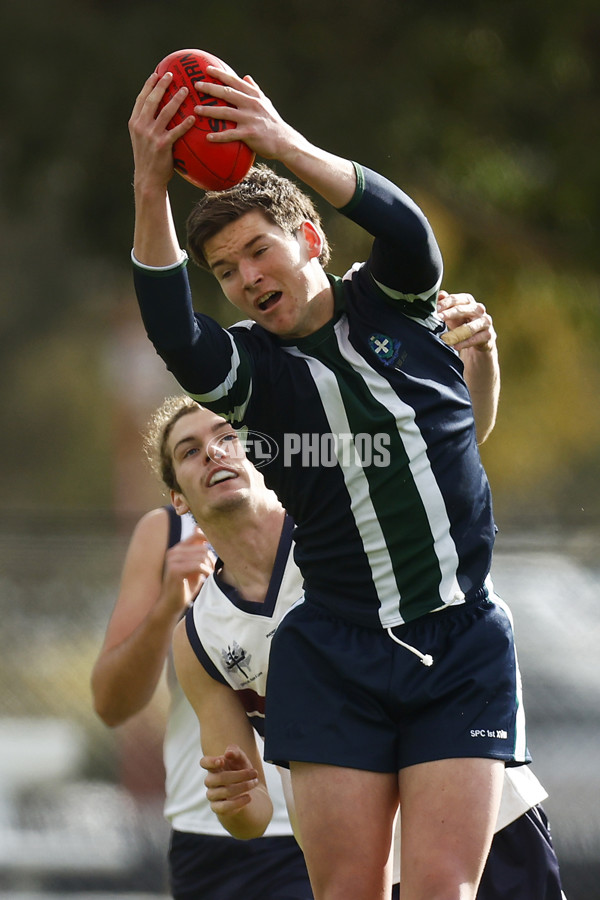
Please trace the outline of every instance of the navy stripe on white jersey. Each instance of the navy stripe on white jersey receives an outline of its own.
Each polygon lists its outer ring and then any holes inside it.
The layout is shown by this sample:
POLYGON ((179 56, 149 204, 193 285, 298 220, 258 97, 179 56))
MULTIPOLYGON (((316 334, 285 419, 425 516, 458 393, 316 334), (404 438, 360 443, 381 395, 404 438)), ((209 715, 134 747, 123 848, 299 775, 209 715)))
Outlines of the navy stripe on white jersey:
POLYGON ((269 651, 272 637, 280 621, 294 603, 302 599, 302 577, 293 560, 293 520, 286 515, 266 596, 262 603, 247 600, 218 575, 222 562, 217 562, 216 572, 205 581, 198 596, 186 614, 186 630, 192 649, 208 674, 214 679, 236 691, 256 731, 264 737, 265 698, 269 651))

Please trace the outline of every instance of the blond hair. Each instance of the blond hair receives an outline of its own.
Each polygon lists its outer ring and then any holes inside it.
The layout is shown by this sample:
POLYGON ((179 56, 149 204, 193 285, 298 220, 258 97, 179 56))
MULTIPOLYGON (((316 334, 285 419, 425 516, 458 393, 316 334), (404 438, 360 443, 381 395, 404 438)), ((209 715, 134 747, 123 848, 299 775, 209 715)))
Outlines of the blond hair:
POLYGON ((157 476, 169 490, 180 491, 174 469, 172 456, 168 449, 168 441, 174 424, 185 415, 203 409, 198 403, 187 395, 167 397, 159 408, 153 413, 143 438, 143 445, 145 454, 152 469, 157 476))

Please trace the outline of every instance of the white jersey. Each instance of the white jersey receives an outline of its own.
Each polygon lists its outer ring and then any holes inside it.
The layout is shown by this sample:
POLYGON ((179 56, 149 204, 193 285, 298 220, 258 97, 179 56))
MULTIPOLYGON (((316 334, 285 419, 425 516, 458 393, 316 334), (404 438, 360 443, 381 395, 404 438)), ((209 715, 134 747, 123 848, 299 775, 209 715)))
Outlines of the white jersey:
POLYGON ((266 597, 263 603, 247 601, 232 587, 219 578, 218 571, 206 580, 193 606, 188 612, 186 618, 187 633, 192 647, 202 665, 213 678, 239 692, 242 703, 257 732, 264 737, 264 711, 269 652, 272 637, 280 621, 292 606, 303 597, 303 579, 294 561, 292 535, 294 525, 290 517, 286 516, 266 597))
MULTIPOLYGON (((199 723, 176 678, 171 658, 168 665, 168 680, 171 696, 170 708, 163 748, 163 757, 166 774, 165 788, 166 794, 164 813, 175 831, 231 837, 211 809, 206 797, 204 782, 205 773, 198 763, 202 755, 199 723)), ((273 804, 273 817, 264 836, 292 835, 292 830, 289 821, 279 774, 275 766, 265 763, 265 774, 269 791, 273 804)), ((169 545, 190 536, 196 524, 188 515, 180 518, 181 532, 170 539, 169 545)))

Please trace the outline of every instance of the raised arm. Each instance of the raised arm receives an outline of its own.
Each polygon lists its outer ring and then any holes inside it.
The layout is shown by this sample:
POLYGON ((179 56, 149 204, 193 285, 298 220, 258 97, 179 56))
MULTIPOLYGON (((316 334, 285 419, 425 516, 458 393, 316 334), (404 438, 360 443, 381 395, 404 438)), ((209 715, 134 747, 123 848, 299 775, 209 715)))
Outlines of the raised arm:
POLYGON ((129 129, 134 158, 135 225, 133 250, 135 258, 142 264, 155 267, 169 266, 178 262, 181 256, 168 195, 168 184, 174 172, 172 147, 176 140, 188 131, 195 121, 193 115, 169 131, 167 126, 188 91, 183 87, 156 116, 158 106, 172 77, 169 72, 160 79, 154 72, 147 80, 136 100, 129 122, 129 129))
POLYGON ((111 727, 118 726, 145 707, 154 695, 170 648, 174 627, 201 583, 213 567, 206 540, 200 535, 172 547, 165 557, 168 540, 168 517, 166 509, 157 509, 145 515, 138 523, 133 533, 126 555, 118 597, 108 625, 104 643, 92 673, 92 688, 94 707, 101 719, 111 727))
POLYGON ((183 620, 175 630, 173 641, 174 662, 178 679, 185 694, 195 711, 200 724, 203 757, 201 763, 208 773, 206 778, 207 794, 211 807, 224 827, 235 837, 243 840, 262 836, 270 821, 273 811, 254 731, 238 696, 230 687, 215 680, 208 674, 196 656, 190 645, 183 620))
MULTIPOLYGON (((208 140, 217 143, 226 143, 233 140, 242 140, 258 155, 266 159, 275 159, 284 164, 288 170, 316 191, 335 207, 342 207, 352 199, 356 186, 356 176, 354 166, 350 160, 337 156, 314 145, 282 119, 270 100, 250 76, 240 77, 231 71, 208 67, 207 72, 220 80, 224 84, 201 83, 201 90, 232 104, 234 108, 222 107, 210 107, 210 117, 236 122, 236 128, 209 135, 208 140)), ((198 105, 197 114, 206 114, 206 109, 198 105)))
MULTIPOLYGON (((210 116, 236 122, 236 128, 209 135, 208 139, 215 143, 224 143, 237 139, 244 140, 259 156, 280 161, 295 175, 335 207, 340 209, 381 242, 373 258, 374 277, 382 282, 382 286, 408 294, 437 290, 441 276, 441 255, 428 221, 416 204, 401 190, 382 176, 363 168, 359 171, 349 159, 337 156, 311 143, 282 119, 269 99, 249 75, 242 79, 233 73, 208 69, 225 84, 202 84, 202 90, 231 103, 233 107, 210 107, 210 116)), ((195 110, 199 115, 208 113, 199 105, 195 110)))

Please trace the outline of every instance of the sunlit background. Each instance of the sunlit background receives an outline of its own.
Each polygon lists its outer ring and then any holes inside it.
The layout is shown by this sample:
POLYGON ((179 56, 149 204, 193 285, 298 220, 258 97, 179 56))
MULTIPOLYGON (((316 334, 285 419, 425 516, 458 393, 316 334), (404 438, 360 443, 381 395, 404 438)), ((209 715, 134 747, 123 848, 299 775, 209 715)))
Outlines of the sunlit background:
MULTIPOLYGON (((260 83, 285 118, 318 144, 384 172, 416 198, 433 223, 445 257, 445 289, 472 292, 492 313, 499 338, 503 383, 498 424, 482 453, 493 488, 499 533, 494 578, 515 616, 535 770, 550 794, 547 804, 569 900, 597 900, 600 871, 600 656, 600 519, 600 265, 596 247, 600 226, 600 10, 592 0, 549 5, 545 0, 369 0, 330 0, 317 6, 294 0, 248 0, 244 2, 32 1, 2 5, 0 52, 2 125, 0 132, 1 419, 0 478, 0 896, 27 898, 42 893, 164 894, 167 829, 162 820, 161 733, 166 696, 126 726, 110 732, 93 715, 88 678, 116 595, 120 569, 131 528, 141 513, 166 501, 143 462, 140 434, 153 408, 177 387, 150 346, 139 323, 129 266, 133 223, 132 160, 126 123, 137 92, 162 56, 184 47, 205 48, 260 83)), ((369 251, 363 232, 320 205, 335 252, 331 270, 340 273, 369 251)), ((236 319, 207 275, 192 270, 195 297, 225 325, 236 319)), ((172 193, 180 232, 197 190, 176 176, 172 193)))

